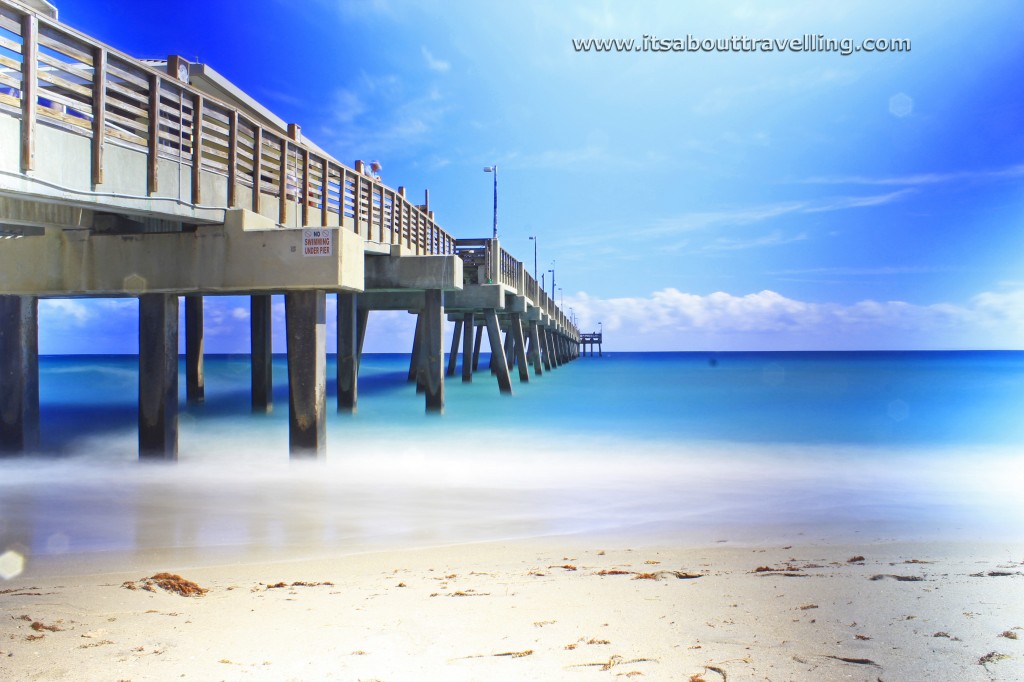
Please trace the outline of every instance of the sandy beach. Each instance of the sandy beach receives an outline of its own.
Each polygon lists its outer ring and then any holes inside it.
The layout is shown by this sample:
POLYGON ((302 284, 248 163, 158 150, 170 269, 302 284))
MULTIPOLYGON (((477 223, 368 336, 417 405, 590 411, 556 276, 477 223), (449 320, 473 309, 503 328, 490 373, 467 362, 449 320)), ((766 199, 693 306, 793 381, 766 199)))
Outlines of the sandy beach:
POLYGON ((627 679, 700 681, 787 680, 1020 680, 1024 672, 1024 547, 988 544, 934 543, 800 544, 758 547, 724 540, 702 547, 676 547, 611 539, 554 537, 498 543, 482 543, 302 559, 190 566, 174 565, 156 555, 134 561, 131 572, 82 572, 89 564, 53 563, 35 575, 3 582, 0 591, 0 678, 15 680, 575 680, 627 679), (189 596, 177 593, 183 586, 199 593, 189 596), (181 576, 161 581, 159 573, 181 576))

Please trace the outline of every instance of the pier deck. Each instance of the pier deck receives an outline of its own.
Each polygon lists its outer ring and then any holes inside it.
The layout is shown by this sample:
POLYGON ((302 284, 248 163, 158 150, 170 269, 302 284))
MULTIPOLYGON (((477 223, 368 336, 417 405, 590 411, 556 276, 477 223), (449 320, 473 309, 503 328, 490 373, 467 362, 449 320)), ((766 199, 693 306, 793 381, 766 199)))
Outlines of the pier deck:
POLYGON ((367 173, 360 162, 346 166, 303 137, 299 125, 285 123, 210 68, 173 55, 164 62, 142 62, 64 25, 42 4, 0 0, 0 452, 32 451, 39 440, 37 299, 49 297, 134 297, 140 300, 139 456, 167 459, 177 458, 178 298, 185 297, 187 399, 202 401, 203 298, 210 295, 251 296, 253 409, 270 408, 270 294, 285 294, 289 373, 290 448, 293 456, 322 455, 326 440, 325 302, 327 294, 338 296, 338 410, 356 410, 359 359, 371 310, 406 310, 418 315, 409 376, 425 395, 427 412, 444 410, 444 377, 454 375, 460 339, 463 352, 463 381, 470 381, 485 330, 500 391, 512 392, 510 368, 518 366, 521 381, 577 357, 580 333, 518 261, 494 239, 458 239, 437 224, 426 192, 422 204, 411 203, 404 187, 393 189, 367 173), (443 367, 445 320, 455 322, 449 366, 443 367))

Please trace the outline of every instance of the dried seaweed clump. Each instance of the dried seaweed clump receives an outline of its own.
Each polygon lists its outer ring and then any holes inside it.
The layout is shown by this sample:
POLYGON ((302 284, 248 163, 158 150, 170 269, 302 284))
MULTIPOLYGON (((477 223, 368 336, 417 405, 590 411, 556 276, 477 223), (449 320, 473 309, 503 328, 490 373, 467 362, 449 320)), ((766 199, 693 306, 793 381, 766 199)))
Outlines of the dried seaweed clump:
POLYGON ((194 582, 183 578, 179 575, 163 572, 140 580, 137 585, 135 581, 127 581, 122 584, 122 588, 133 590, 141 589, 155 593, 155 587, 187 597, 200 597, 206 594, 209 590, 200 586, 194 582))

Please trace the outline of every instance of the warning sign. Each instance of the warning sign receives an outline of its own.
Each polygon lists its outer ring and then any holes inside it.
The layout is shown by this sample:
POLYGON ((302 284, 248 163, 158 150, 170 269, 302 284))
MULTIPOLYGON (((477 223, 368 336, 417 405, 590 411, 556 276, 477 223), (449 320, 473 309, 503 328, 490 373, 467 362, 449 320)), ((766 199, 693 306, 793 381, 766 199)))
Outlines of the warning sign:
POLYGON ((303 229, 303 256, 333 256, 333 231, 328 229, 303 229))

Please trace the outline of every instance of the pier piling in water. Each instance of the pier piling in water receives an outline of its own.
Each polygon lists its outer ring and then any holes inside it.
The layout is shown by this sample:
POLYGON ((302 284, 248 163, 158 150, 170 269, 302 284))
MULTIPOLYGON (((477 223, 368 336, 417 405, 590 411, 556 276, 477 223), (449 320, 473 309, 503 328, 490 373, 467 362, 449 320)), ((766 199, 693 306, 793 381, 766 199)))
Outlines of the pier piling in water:
POLYGON ((454 325, 451 346, 447 368, 445 373, 447 377, 451 377, 455 375, 457 365, 460 341, 463 324, 463 320, 456 320, 454 325))
POLYGON ((476 355, 476 346, 474 343, 474 314, 468 311, 464 316, 463 346, 462 361, 462 383, 472 383, 473 365, 474 358, 476 355))
POLYGON ((185 299, 185 327, 186 349, 185 363, 186 371, 186 398, 189 403, 200 403, 205 401, 204 353, 204 298, 200 295, 187 295, 185 299))
POLYGON ((503 352, 496 311, 488 308, 485 312, 485 317, 491 351, 491 361, 498 381, 500 393, 511 394, 512 390, 508 366, 503 352))
POLYGON ((354 413, 357 408, 359 356, 359 320, 357 295, 349 292, 338 292, 337 297, 337 405, 338 412, 354 413))
POLYGON ((424 309, 421 314, 423 322, 421 352, 420 382, 423 386, 426 396, 426 412, 442 413, 444 409, 444 365, 443 336, 444 320, 443 291, 436 289, 429 289, 424 292, 424 309))
POLYGON ((292 458, 323 457, 326 447, 326 331, 325 290, 310 290, 285 293, 285 297, 289 392, 289 444, 290 454, 292 458))
POLYGON ((139 453, 140 459, 176 460, 178 455, 178 319, 179 303, 177 294, 140 294, 139 301, 139 396, 138 403, 139 453))
POLYGON ((32 451, 38 446, 39 435, 38 328, 38 306, 36 297, 24 296, 0 295, 0 454, 14 454, 32 451))
POLYGON ((252 408, 253 412, 269 412, 272 408, 272 320, 271 294, 255 294, 250 297, 251 366, 252 408))

